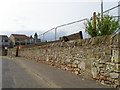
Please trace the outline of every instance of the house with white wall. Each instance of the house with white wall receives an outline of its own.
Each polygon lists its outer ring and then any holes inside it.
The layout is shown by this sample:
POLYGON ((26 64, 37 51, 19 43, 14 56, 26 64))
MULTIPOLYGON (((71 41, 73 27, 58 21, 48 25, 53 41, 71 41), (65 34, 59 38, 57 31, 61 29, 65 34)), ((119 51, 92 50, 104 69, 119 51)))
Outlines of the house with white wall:
POLYGON ((9 47, 10 43, 10 41, 7 35, 0 35, 0 48, 3 47, 9 47))
POLYGON ((12 43, 13 46, 24 45, 28 45, 33 43, 34 39, 25 35, 19 34, 11 34, 9 38, 12 43))

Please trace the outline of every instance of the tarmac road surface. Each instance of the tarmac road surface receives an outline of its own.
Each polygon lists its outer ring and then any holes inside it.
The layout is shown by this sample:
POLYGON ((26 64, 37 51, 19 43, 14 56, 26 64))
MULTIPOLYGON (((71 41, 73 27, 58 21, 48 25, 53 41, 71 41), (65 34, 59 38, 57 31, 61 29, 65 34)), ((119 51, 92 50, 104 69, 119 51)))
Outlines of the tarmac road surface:
POLYGON ((27 71, 24 67, 22 67, 16 63, 10 60, 4 59, 2 61, 2 88, 45 88, 43 87, 50 88, 45 84, 46 83, 42 81, 36 77, 32 74, 27 71))
POLYGON ((84 79, 81 77, 77 75, 71 73, 67 71, 61 70, 46 64, 36 62, 22 58, 18 57, 19 58, 9 59, 4 57, 3 59, 2 57, 2 87, 5 88, 111 88, 106 86, 105 86, 93 80, 84 79))

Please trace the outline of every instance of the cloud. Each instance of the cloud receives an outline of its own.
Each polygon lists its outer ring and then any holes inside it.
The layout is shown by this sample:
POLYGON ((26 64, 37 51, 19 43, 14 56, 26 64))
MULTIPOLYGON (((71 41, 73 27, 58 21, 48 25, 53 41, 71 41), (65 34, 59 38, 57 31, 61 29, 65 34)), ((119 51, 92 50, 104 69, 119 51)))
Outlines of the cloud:
MULTIPOLYGON (((101 0, 61 0, 0 0, 0 34, 5 34, 9 35, 13 33, 22 33, 30 36, 32 33, 32 35, 36 32, 38 32, 38 34, 41 34, 54 27, 67 23, 79 20, 85 18, 89 18, 91 17, 93 12, 100 12, 100 4, 101 0)), ((77 24, 64 27, 58 28, 57 34, 57 38, 61 36, 66 35, 72 34, 80 31, 84 31, 83 25, 82 25, 78 23, 78 26, 77 24)), ((117 4, 118 3, 112 3, 110 1, 114 2, 118 0, 103 0, 111 3, 105 3, 104 4, 104 9, 108 9, 117 4)), ((54 35, 54 30, 53 32, 49 32, 46 37, 48 39, 53 40, 55 36, 54 35)), ((87 37, 86 33, 84 36, 87 37)))

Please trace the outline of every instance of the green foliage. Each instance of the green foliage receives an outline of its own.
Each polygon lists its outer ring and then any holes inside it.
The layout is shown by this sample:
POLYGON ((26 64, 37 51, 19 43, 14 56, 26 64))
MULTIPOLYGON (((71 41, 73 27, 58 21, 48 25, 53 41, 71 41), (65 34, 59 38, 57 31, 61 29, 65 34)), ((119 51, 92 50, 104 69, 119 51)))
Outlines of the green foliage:
POLYGON ((118 20, 117 20, 109 15, 110 14, 105 14, 101 19, 101 15, 99 12, 97 16, 96 14, 96 24, 94 23, 92 19, 88 20, 87 21, 85 24, 85 32, 87 32, 91 37, 98 36, 108 35, 113 34, 119 31, 120 30, 120 26, 119 25, 118 20), (94 28, 95 27, 97 28, 94 28))

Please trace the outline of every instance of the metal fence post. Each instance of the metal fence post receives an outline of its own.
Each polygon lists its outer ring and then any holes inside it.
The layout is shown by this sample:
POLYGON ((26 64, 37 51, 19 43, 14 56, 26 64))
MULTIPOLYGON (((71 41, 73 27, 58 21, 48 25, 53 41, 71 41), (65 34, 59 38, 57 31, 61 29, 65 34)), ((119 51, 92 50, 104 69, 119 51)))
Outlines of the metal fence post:
POLYGON ((44 33, 43 36, 43 43, 44 41, 45 37, 44 39, 44 33))
MULTIPOLYGON (((119 27, 120 25, 120 0, 118 3, 119 7, 118 8, 118 17, 119 27)), ((119 30, 118 32, 120 32, 120 27, 119 30)))
POLYGON ((55 29, 55 40, 57 40, 57 26, 55 29))

